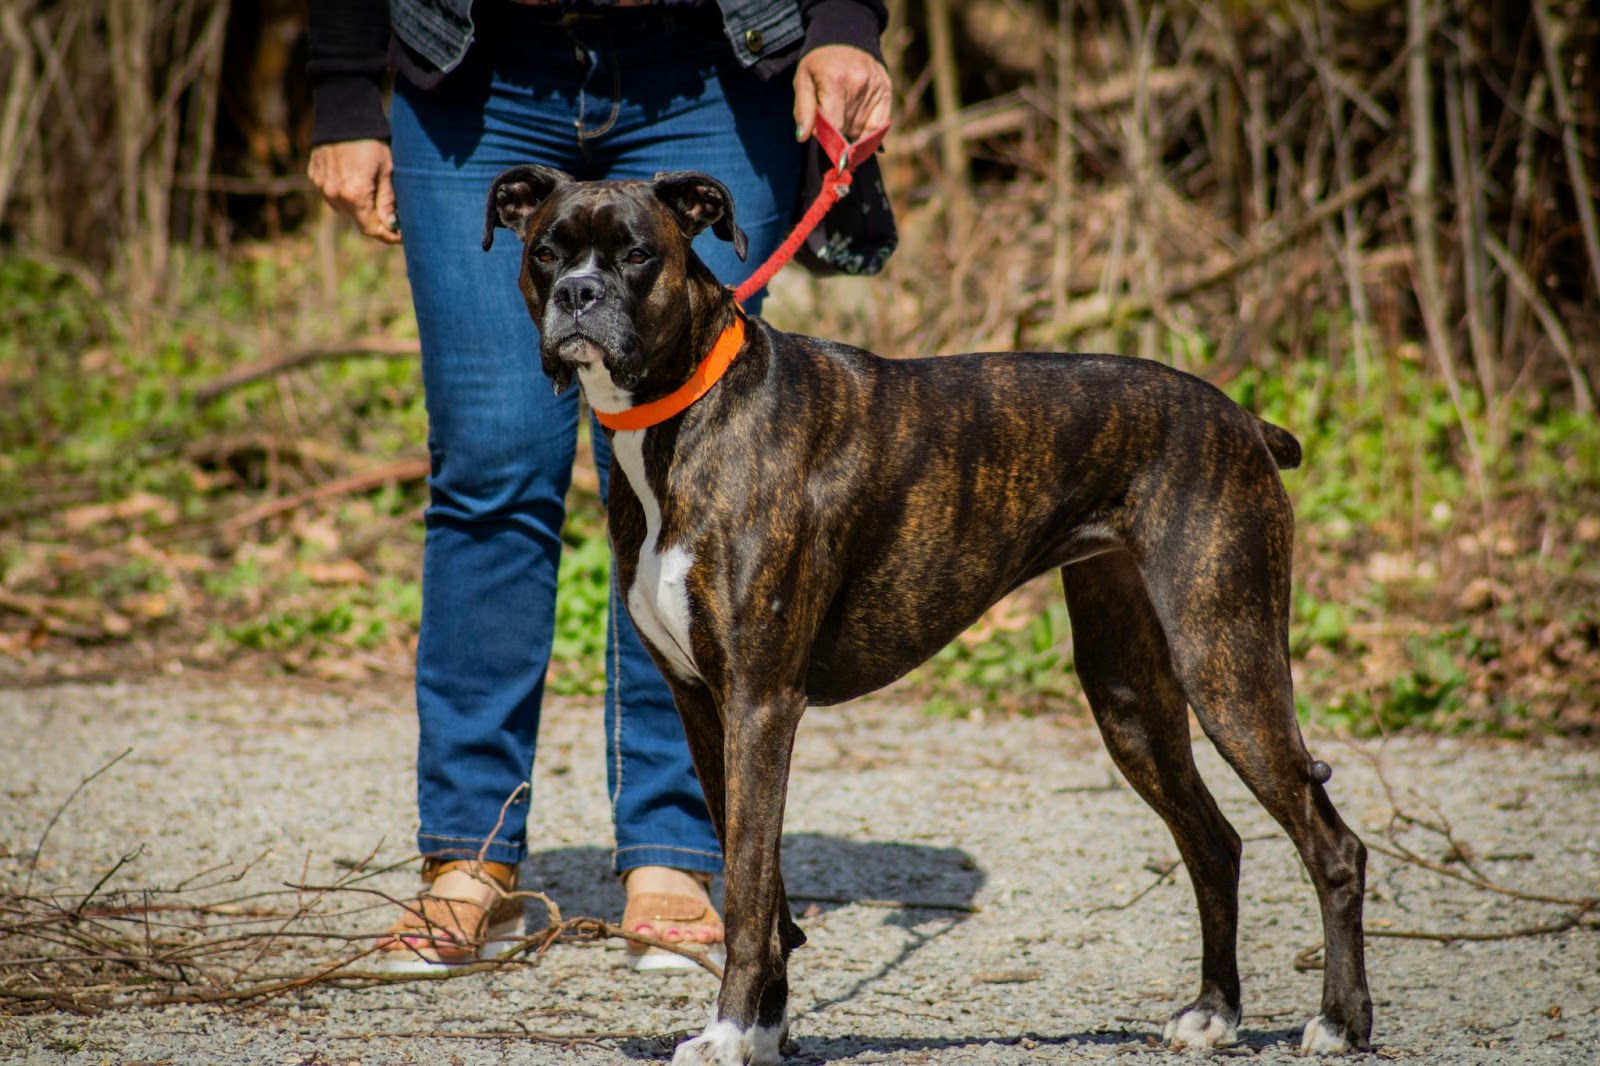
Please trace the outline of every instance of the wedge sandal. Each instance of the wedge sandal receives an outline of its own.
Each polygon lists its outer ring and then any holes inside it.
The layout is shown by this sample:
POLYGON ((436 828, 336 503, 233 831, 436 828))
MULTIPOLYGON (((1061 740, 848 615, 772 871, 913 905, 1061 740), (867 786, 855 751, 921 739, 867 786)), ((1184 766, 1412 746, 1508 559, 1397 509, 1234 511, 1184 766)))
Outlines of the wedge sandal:
MULTIPOLYGON (((697 925, 712 928, 720 935, 723 928, 722 919, 706 899, 672 893, 643 892, 629 898, 623 916, 622 926, 624 930, 643 933, 664 940, 671 940, 680 925, 697 925)), ((630 942, 627 947, 626 964, 634 972, 651 973, 687 972, 701 970, 700 964, 691 958, 660 948, 630 942)), ((726 962, 725 945, 719 940, 710 942, 682 941, 686 948, 703 950, 709 960, 720 966, 726 962)))
POLYGON ((372 972, 396 974, 435 972, 497 958, 514 949, 520 941, 523 921, 522 900, 499 895, 487 907, 475 901, 435 896, 431 890, 438 877, 451 870, 462 870, 508 894, 516 892, 517 867, 504 863, 425 858, 422 870, 423 889, 413 902, 406 904, 403 916, 390 927, 378 950, 361 961, 355 968, 372 972))

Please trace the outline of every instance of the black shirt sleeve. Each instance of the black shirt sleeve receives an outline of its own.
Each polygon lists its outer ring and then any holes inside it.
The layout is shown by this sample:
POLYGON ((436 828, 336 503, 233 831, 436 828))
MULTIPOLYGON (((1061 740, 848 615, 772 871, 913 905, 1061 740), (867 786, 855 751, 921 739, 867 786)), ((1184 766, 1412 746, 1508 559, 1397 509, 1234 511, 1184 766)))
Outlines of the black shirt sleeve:
POLYGON ((801 0, 802 14, 807 31, 801 55, 825 45, 844 44, 864 50, 882 63, 883 58, 880 39, 887 22, 887 10, 879 0, 801 0))
MULTIPOLYGON (((311 0, 308 27, 308 71, 313 93, 312 145, 360 139, 388 139, 390 130, 384 104, 383 83, 390 69, 391 35, 387 0, 311 0)), ((764 80, 791 70, 801 56, 823 45, 842 44, 858 47, 882 62, 880 38, 888 16, 882 0, 800 0, 806 32, 802 46, 759 61, 754 69, 764 80)))
POLYGON ((390 131, 384 105, 383 84, 389 68, 390 26, 387 0, 312 0, 309 8, 307 69, 313 92, 312 144, 372 138, 387 139, 390 131))

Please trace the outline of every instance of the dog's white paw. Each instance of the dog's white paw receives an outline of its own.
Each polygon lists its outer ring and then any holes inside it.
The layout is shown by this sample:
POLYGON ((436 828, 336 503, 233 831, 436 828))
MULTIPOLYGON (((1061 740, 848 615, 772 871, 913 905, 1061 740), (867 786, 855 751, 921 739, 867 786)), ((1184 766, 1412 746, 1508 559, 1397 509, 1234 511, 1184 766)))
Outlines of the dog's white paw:
POLYGON ((1305 1029, 1300 1050, 1301 1055, 1328 1055, 1341 1054, 1352 1049, 1345 1034, 1335 1029, 1321 1014, 1311 1018, 1305 1029))
POLYGON ((1165 1028, 1164 1042, 1175 1050, 1198 1049, 1226 1046, 1237 1042, 1237 1020, 1206 1008, 1196 1007, 1187 1010, 1169 1020, 1165 1028))
POLYGON ((758 1025, 744 1030, 730 1022, 714 1021, 701 1035, 679 1045, 674 1054, 671 1066, 777 1066, 780 1060, 780 1047, 787 1025, 771 1028, 758 1025))

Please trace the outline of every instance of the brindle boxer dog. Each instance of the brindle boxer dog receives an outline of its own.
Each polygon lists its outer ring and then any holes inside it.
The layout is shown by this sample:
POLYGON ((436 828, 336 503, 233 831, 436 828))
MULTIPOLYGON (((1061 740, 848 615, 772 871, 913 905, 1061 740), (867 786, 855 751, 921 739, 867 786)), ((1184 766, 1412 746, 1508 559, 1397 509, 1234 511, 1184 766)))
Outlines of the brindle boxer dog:
POLYGON ((1006 593, 1049 569, 1060 569, 1073 628, 1076 668, 1110 753, 1131 784, 1167 823, 1194 884, 1204 941, 1198 997, 1171 1015, 1164 1038, 1175 1047, 1205 1048, 1235 1041, 1241 1011, 1236 939, 1241 842, 1196 771, 1185 708, 1296 845, 1320 898, 1327 954, 1321 1009, 1304 1029, 1303 1050, 1329 1054, 1367 1046, 1372 1022, 1361 935, 1365 847, 1340 818, 1323 787, 1330 770, 1308 754, 1294 716, 1288 642, 1293 516, 1278 471, 1298 464, 1301 449, 1289 432, 1256 419, 1206 383, 1155 362, 1098 355, 1013 353, 890 361, 845 345, 781 332, 743 313, 689 247, 706 227, 745 253, 727 188, 703 173, 666 173, 650 181, 582 183, 547 167, 521 166, 499 175, 489 193, 484 248, 503 225, 524 241, 519 284, 542 335, 542 364, 558 391, 577 378, 596 413, 626 422, 671 401, 718 344, 738 357, 695 403, 647 428, 614 430, 609 529, 628 609, 673 691, 710 810, 726 850, 726 971, 710 1027, 677 1049, 675 1064, 776 1064, 786 1030, 787 956, 806 939, 790 915, 778 864, 791 747, 804 708, 850 700, 896 680, 952 640, 1006 593))

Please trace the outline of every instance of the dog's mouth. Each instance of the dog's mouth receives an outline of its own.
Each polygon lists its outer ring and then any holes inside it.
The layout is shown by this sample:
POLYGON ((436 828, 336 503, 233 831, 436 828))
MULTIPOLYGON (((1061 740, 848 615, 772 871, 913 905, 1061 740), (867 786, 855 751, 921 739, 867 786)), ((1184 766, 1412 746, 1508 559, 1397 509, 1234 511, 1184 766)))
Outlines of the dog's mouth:
POLYGON ((546 369, 562 365, 576 371, 585 381, 592 381, 597 370, 616 388, 626 390, 636 389, 645 374, 636 357, 634 346, 624 340, 607 343, 596 339, 577 327, 572 327, 559 335, 550 337, 545 345, 546 369))
POLYGON ((552 346, 554 350, 553 354, 561 361, 579 368, 586 368, 606 362, 608 352, 594 340, 575 331, 555 341, 552 346))

